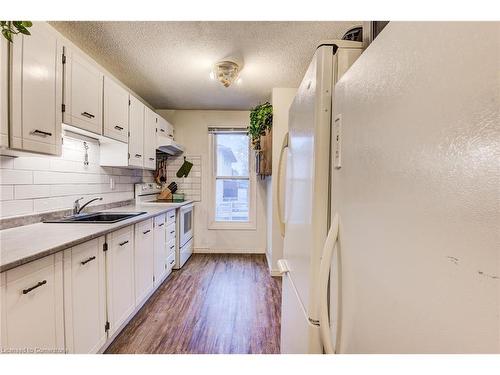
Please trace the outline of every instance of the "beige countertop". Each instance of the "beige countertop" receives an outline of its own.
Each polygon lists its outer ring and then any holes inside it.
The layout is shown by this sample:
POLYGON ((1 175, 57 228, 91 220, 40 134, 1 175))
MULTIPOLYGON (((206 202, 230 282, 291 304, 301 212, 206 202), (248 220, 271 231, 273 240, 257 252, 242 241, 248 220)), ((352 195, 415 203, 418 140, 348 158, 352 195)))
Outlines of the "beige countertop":
POLYGON ((106 210, 106 212, 140 212, 144 211, 147 213, 125 220, 111 224, 65 223, 39 223, 7 229, 0 231, 0 272, 2 272, 82 243, 104 235, 119 229, 191 203, 193 201, 187 201, 180 203, 164 203, 152 205, 129 205, 106 210))

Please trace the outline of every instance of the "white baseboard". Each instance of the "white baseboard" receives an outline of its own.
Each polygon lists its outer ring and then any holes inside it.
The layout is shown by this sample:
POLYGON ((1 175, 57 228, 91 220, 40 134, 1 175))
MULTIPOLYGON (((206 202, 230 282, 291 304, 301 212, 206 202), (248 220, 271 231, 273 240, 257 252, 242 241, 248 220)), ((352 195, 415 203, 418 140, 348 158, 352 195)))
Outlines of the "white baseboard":
POLYGON ((224 249, 202 248, 194 248, 194 253, 207 254, 207 253, 220 254, 265 254, 265 250, 263 249, 224 249))
POLYGON ((282 275, 279 270, 274 269, 270 269, 270 273, 272 277, 282 277, 282 275))
POLYGON ((266 252, 266 259, 268 266, 270 274, 273 277, 280 277, 282 276, 279 270, 277 269, 273 269, 269 257, 269 253, 266 252))

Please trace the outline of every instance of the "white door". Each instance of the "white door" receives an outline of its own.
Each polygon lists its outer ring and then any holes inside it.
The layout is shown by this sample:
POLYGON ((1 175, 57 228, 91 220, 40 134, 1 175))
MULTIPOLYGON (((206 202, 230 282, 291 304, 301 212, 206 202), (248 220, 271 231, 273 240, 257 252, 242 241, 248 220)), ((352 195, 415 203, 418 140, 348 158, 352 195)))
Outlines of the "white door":
MULTIPOLYGON (((286 181, 285 208, 284 214, 286 225, 284 243, 284 256, 291 269, 290 276, 309 317, 317 321, 316 300, 317 274, 321 252, 328 228, 328 208, 330 125, 333 58, 333 46, 324 46, 317 50, 302 81, 289 111, 289 134, 286 181)), ((284 299, 283 304, 285 314, 288 305, 284 299)))
POLYGON ((5 38, 1 38, 0 43, 0 147, 8 147, 8 43, 5 38))
POLYGON ((155 286, 159 285, 165 277, 167 269, 167 258, 168 254, 166 246, 167 246, 166 237, 166 219, 165 214, 158 216, 154 218, 154 266, 155 286))
POLYGON ((133 312, 135 307, 134 259, 134 226, 132 225, 107 235, 108 250, 106 251, 107 291, 108 320, 110 324, 110 329, 107 335, 112 336, 133 312))
POLYGON ((128 91, 110 78, 106 76, 104 80, 104 135, 111 138, 127 143, 128 142, 129 122, 128 116, 129 112, 129 95, 128 91))
POLYGON ((82 54, 69 48, 65 47, 64 82, 64 98, 65 110, 63 114, 63 119, 64 123, 98 134, 102 134, 102 112, 103 90, 103 74, 97 65, 82 54))
POLYGON ((144 138, 144 165, 145 169, 149 169, 153 170, 156 169, 156 128, 158 120, 157 114, 150 109, 146 107, 145 110, 144 138))
POLYGON ((63 285, 62 253, 58 253, 10 270, 0 274, 1 330, 0 348, 4 350, 25 350, 29 353, 35 353, 42 352, 51 353, 64 351, 63 285))
POLYGON ((154 242, 153 223, 151 218, 135 225, 135 269, 135 302, 136 306, 140 305, 146 298, 153 288, 154 284, 154 242))
POLYGON ((103 250, 104 236, 68 249, 64 253, 64 270, 65 310, 65 329, 66 345, 69 352, 80 354, 96 353, 105 343, 107 336, 105 328, 106 315, 105 259, 103 250))
POLYGON ((40 22, 35 22, 30 30, 31 36, 24 36, 20 34, 14 36, 14 42, 11 46, 12 50, 11 79, 11 116, 10 147, 12 148, 49 154, 61 154, 62 93, 62 46, 55 31, 47 24, 40 22))
POLYGON ((129 165, 132 166, 143 167, 144 159, 144 125, 145 107, 143 103, 130 94, 129 119, 130 132, 129 135, 129 165))

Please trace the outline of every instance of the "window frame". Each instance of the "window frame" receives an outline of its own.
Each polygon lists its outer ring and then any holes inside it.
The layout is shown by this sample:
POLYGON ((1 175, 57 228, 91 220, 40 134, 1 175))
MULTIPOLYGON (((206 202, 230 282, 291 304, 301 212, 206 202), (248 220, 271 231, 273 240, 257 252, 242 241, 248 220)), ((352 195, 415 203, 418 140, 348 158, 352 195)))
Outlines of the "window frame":
POLYGON ((210 170, 209 209, 209 217, 208 230, 256 230, 256 174, 252 173, 255 169, 255 154, 250 145, 250 139, 248 142, 249 151, 248 155, 249 159, 249 173, 248 177, 230 176, 217 176, 216 134, 228 134, 233 133, 246 134, 245 128, 238 129, 230 128, 227 131, 220 127, 215 131, 209 131, 209 166, 210 170), (216 221, 216 184, 218 179, 249 180, 249 220, 244 222, 216 221))

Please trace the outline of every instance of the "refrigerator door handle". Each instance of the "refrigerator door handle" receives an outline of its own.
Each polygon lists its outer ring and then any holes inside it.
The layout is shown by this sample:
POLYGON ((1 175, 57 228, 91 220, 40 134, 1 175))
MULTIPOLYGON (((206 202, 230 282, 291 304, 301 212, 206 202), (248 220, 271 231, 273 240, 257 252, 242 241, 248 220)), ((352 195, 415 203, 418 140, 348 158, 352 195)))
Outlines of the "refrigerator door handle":
POLYGON ((335 354, 335 351, 330 332, 330 326, 328 306, 328 288, 330 271, 330 267, 335 247, 338 239, 339 225, 339 219, 338 214, 335 214, 331 227, 326 239, 323 249, 323 253, 320 264, 319 283, 319 311, 320 333, 321 340, 326 354, 335 354))
POLYGON ((283 216, 281 204, 281 198, 280 194, 281 190, 281 166, 284 152, 287 147, 288 149, 289 136, 287 132, 284 137, 282 143, 281 149, 280 151, 277 172, 277 202, 278 214, 280 229, 281 237, 284 237, 285 233, 285 224, 283 220, 283 216))

